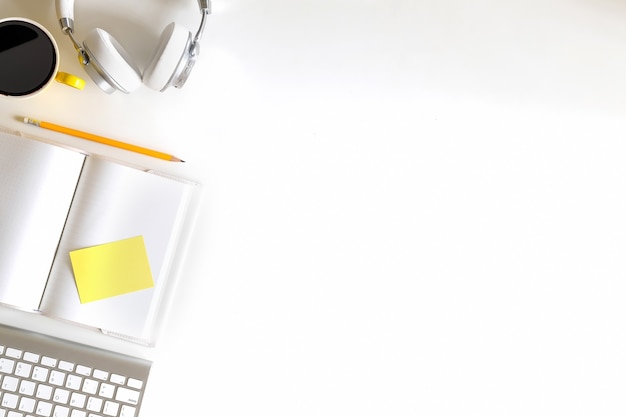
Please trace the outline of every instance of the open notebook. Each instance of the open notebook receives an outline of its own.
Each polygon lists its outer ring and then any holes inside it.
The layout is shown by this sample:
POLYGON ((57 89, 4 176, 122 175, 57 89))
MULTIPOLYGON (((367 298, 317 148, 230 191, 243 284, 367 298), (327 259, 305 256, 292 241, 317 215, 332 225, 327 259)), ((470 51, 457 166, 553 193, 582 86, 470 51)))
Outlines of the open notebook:
POLYGON ((88 156, 76 151, 40 141, 0 132, 0 303, 62 319, 99 329, 104 332, 145 344, 154 344, 156 315, 166 296, 168 278, 191 202, 197 184, 129 166, 97 156, 88 156), (98 276, 109 264, 116 266, 110 276, 98 276), (96 258, 84 258, 86 248, 96 258), (96 291, 95 298, 86 290, 96 291), (140 271, 131 270, 139 264, 140 271), (82 273, 78 267, 87 267, 82 273), (123 287, 129 282, 135 286, 123 287))

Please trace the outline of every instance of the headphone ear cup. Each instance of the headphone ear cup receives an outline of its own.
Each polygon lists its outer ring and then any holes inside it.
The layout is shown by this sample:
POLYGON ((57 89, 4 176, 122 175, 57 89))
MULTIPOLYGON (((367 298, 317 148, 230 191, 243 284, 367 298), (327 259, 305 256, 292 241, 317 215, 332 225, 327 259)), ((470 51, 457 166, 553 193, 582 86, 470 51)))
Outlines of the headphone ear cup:
MULTIPOLYGON (((112 87, 125 93, 129 93, 135 90, 142 85, 142 79, 140 70, 132 61, 128 52, 124 49, 120 43, 107 32, 99 28, 95 28, 88 33, 84 41, 83 45, 89 57, 89 62, 86 69, 88 73, 101 88, 107 91, 101 84, 103 80, 112 87)), ((110 88, 108 92, 115 91, 110 88)))
POLYGON ((178 70, 190 57, 191 33, 182 26, 172 22, 163 30, 156 49, 150 62, 144 71, 143 78, 143 83, 150 88, 161 92, 171 85, 178 70))

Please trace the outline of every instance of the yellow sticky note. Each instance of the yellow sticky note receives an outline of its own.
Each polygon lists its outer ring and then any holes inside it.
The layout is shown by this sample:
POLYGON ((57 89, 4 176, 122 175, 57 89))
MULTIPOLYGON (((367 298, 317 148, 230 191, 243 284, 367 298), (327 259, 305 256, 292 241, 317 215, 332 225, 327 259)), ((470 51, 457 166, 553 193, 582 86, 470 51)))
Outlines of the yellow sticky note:
POLYGON ((81 303, 86 303, 153 287, 154 285, 143 237, 138 236, 91 247, 70 251, 70 258, 81 303))

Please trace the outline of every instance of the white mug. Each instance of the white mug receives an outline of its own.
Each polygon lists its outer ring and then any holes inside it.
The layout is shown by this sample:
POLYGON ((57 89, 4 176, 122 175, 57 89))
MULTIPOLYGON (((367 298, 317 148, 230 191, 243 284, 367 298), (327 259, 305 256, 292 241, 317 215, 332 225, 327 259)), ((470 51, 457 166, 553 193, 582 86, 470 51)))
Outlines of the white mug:
POLYGON ((25 98, 35 96, 44 90, 55 80, 79 89, 85 86, 84 80, 69 74, 59 71, 59 51, 56 41, 47 29, 39 23, 29 19, 20 17, 0 18, 0 95, 12 98, 25 98))

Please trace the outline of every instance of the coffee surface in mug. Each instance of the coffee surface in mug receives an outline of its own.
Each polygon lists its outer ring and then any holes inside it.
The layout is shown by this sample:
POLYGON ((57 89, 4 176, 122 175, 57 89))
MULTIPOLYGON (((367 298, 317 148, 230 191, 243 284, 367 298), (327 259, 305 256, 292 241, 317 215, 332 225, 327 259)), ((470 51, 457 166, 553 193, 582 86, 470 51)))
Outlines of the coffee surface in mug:
POLYGON ((57 58, 54 45, 47 35, 38 27, 28 22, 13 20, 0 22, 0 94, 8 96, 21 96, 28 95, 42 88, 55 74, 57 58))

